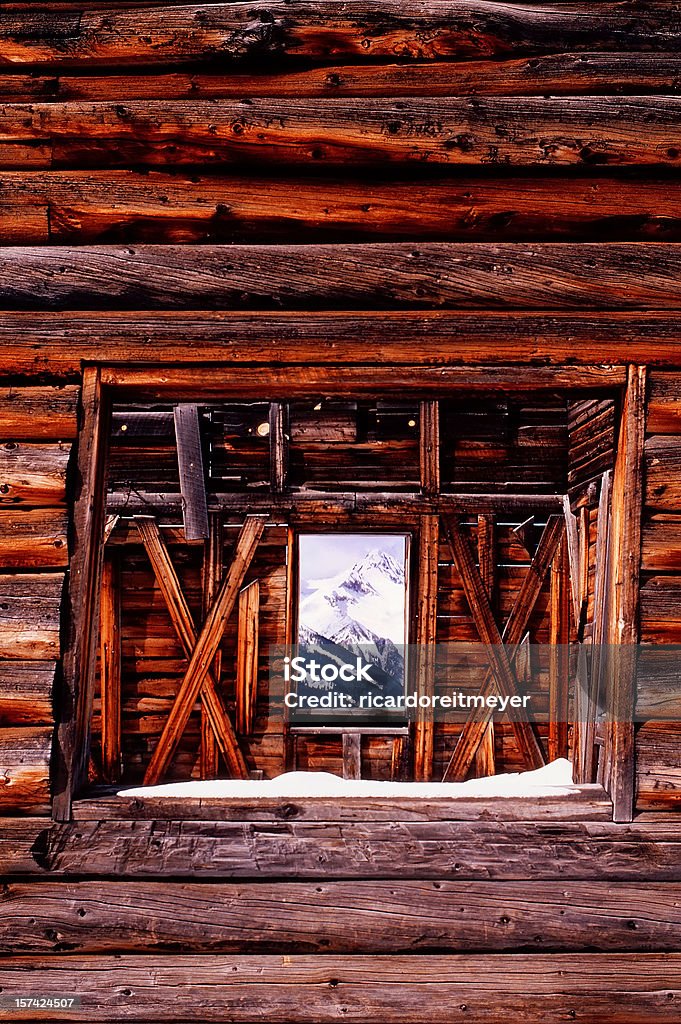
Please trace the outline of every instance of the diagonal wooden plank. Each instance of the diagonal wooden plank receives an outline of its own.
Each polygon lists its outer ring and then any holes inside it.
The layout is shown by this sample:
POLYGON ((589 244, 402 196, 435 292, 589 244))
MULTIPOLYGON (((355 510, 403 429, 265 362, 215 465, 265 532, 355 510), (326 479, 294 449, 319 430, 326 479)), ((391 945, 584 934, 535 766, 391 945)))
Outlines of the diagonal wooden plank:
MULTIPOLYGON (((188 658, 190 659, 196 645, 197 635, 193 619, 167 548, 154 517, 138 516, 135 520, 156 578, 167 606, 174 628, 188 658)), ((209 672, 206 676, 202 689, 202 701, 214 733, 231 774, 238 778, 248 778, 248 770, 227 712, 217 689, 214 676, 209 672)))
MULTIPOLYGON (((221 511, 212 511, 209 515, 209 537, 204 547, 204 555, 202 569, 202 617, 205 618, 216 595, 223 572, 224 542, 223 517, 221 511)), ((206 703, 202 701, 201 714, 201 752, 200 763, 202 779, 217 778, 219 770, 218 742, 210 721, 206 703)), ((212 668, 217 691, 219 694, 222 671, 222 653, 219 649, 212 668)))
POLYGON ((217 596, 207 616, 191 656, 189 664, 164 729, 153 754, 144 779, 145 785, 153 785, 162 777, 169 764, 196 700, 209 673, 211 665, 216 654, 227 622, 232 612, 247 571, 262 535, 267 517, 248 515, 238 537, 232 563, 220 586, 217 596))
MULTIPOLYGON (((477 539, 478 561, 480 573, 491 608, 495 609, 496 585, 496 520, 494 514, 478 514, 477 521, 477 539)), ((495 740, 494 723, 492 719, 488 724, 482 740, 476 752, 475 759, 475 773, 477 777, 483 777, 495 775, 495 740)))
POLYGON ((199 414, 198 405, 184 402, 174 408, 174 417, 180 484, 182 499, 185 534, 188 541, 208 538, 209 532, 206 489, 205 483, 199 414))
MULTIPOLYGON (((497 642, 516 647, 522 639, 548 571, 565 529, 564 521, 561 516, 550 516, 543 532, 534 558, 529 568, 501 636, 497 642)), ((474 719, 470 717, 464 726, 443 776, 443 781, 458 781, 465 778, 476 751, 484 736, 487 724, 492 718, 492 711, 484 713, 478 711, 474 719)), ((483 694, 493 692, 493 679, 489 674, 483 686, 483 694)), ((466 549, 470 563, 476 575, 480 578, 472 559, 470 549, 466 549)), ((513 652, 508 656, 512 665, 515 657, 513 652)))

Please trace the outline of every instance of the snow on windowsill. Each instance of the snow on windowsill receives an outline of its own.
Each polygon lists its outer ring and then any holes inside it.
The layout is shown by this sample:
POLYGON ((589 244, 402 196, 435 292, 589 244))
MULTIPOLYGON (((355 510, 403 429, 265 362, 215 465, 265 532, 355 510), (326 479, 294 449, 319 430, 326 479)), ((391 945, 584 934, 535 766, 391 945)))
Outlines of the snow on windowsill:
POLYGON ((457 783, 433 782, 429 783, 346 780, 327 772, 289 772, 270 780, 217 780, 184 782, 122 790, 117 795, 127 797, 208 799, 212 798, 241 799, 337 798, 341 797, 376 798, 388 797, 411 798, 504 797, 566 797, 580 789, 572 782, 572 764, 566 759, 558 759, 537 770, 499 775, 457 783))

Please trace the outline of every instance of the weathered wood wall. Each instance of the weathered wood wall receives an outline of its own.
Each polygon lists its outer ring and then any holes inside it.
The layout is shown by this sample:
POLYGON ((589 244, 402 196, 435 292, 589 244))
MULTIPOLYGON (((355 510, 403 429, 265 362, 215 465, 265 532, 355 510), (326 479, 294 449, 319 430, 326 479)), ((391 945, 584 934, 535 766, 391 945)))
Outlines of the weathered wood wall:
MULTIPOLYGON (((364 366, 367 382, 392 363, 404 383, 446 381, 500 393, 503 364, 520 365, 542 393, 567 386, 573 366, 596 365, 601 391, 570 400, 566 467, 575 508, 588 508, 586 627, 593 626, 597 533, 592 485, 610 465, 610 439, 619 420, 608 404, 631 362, 651 367, 640 628, 645 642, 674 642, 679 632, 679 413, 680 128, 681 21, 677 3, 519 4, 482 0, 265 4, 81 3, 0 4, 0 448, 0 810, 37 816, 2 821, 0 836, 2 995, 73 988, 85 998, 77 1019, 326 1021, 339 1019, 470 1021, 577 1019, 633 1023, 678 1021, 681 984, 678 907, 681 864, 677 822, 567 823, 390 821, 296 821, 300 808, 286 804, 268 821, 78 821, 57 825, 46 819, 53 680, 59 681, 59 591, 67 565, 69 524, 62 475, 76 431, 76 403, 83 361, 134 365, 238 363, 249 400, 282 388, 286 364, 311 367, 308 380, 342 389, 344 364, 364 366)), ((639 808, 665 811, 677 806, 679 733, 674 724, 641 726, 636 740, 639 808)), ((146 676, 134 647, 170 642, 153 634, 157 600, 139 547, 115 545, 126 585, 129 654, 146 676)), ((169 695, 160 688, 125 695, 124 716, 150 722, 169 695)), ((198 609, 198 565, 178 549, 178 564, 198 609)), ((673 720, 678 695, 643 692, 638 705, 644 718, 662 698, 673 720)), ((262 762, 279 756, 278 737, 252 738, 262 762)), ((271 562, 264 601, 279 601, 279 569, 271 562)), ((243 472, 259 478, 257 452, 243 450, 243 472)), ((63 1012, 29 1010, 12 1017, 65 1019, 63 1012)), ((454 579, 444 598, 459 609, 454 579)), ((192 394, 210 378, 196 372, 192 394)))
POLYGON ((50 761, 54 716, 52 700, 60 651, 60 629, 62 594, 68 558, 68 525, 67 494, 70 447, 77 431, 76 411, 78 387, 60 387, 2 386, 0 401, 0 813, 41 813, 50 809, 50 761))

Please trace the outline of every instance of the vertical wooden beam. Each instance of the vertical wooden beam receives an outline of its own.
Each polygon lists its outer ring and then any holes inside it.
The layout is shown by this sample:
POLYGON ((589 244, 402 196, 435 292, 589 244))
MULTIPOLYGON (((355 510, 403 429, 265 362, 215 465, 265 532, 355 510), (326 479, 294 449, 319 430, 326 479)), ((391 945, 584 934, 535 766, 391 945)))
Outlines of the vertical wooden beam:
MULTIPOLYGON (((210 512, 209 517, 209 535, 205 546, 202 573, 202 611, 204 620, 217 594, 223 571, 224 537, 222 512, 210 512)), ((212 779, 217 777, 219 770, 218 745, 217 738, 211 724, 207 707, 203 701, 201 707, 201 779, 212 779)), ((213 665, 213 672, 216 688, 219 694, 222 671, 222 652, 218 650, 213 665)))
MULTIPOLYGON (((434 687, 436 627, 437 613, 439 540, 439 518, 435 516, 425 516, 420 519, 418 544, 416 658, 416 686, 420 695, 432 695, 434 687)), ((434 725, 432 709, 418 708, 414 731, 414 777, 416 781, 430 781, 432 777, 434 725)))
POLYGON ((440 441, 439 418, 439 401, 421 401, 420 406, 420 468, 421 488, 424 495, 435 496, 440 492, 440 441))
POLYGON ((226 624, 233 610, 237 597, 262 535, 267 516, 248 515, 238 537, 231 565, 220 586, 218 593, 201 630, 167 721, 145 773, 144 785, 154 785, 165 773, 189 718, 193 707, 209 674, 211 666, 223 635, 226 624))
POLYGON ((174 418, 185 534, 187 541, 208 539, 209 533, 206 491, 198 405, 186 403, 177 405, 174 410, 174 418))
POLYGON ((79 434, 77 446, 77 477, 68 588, 68 622, 63 661, 63 685, 59 703, 59 720, 56 737, 55 776, 53 814, 57 820, 70 820, 73 795, 86 783, 90 749, 91 718, 94 693, 101 581, 108 445, 110 425, 110 401, 102 384, 100 367, 85 367, 83 374, 79 434))
POLYGON ((357 780, 361 779, 361 734, 357 732, 345 732, 342 734, 343 778, 346 779, 357 780))
POLYGON ((549 760, 568 757, 569 644, 570 617, 570 594, 569 571, 566 541, 564 537, 555 554, 551 564, 549 642, 551 648, 549 658, 549 731, 548 742, 549 760))
POLYGON ((579 510, 578 528, 579 544, 579 621, 586 624, 589 589, 590 517, 588 505, 582 505, 579 510))
POLYGON ((615 670, 610 679, 609 774, 610 795, 613 801, 615 821, 630 821, 633 815, 635 779, 634 726, 636 644, 639 639, 639 595, 643 499, 642 486, 645 433, 645 409, 646 367, 630 365, 622 407, 615 465, 613 477, 610 558, 611 587, 608 632, 608 643, 631 648, 628 652, 620 651, 615 670))
MULTIPOLYGON (((286 602, 285 645, 290 648, 297 643, 296 627, 298 592, 298 571, 296 555, 296 535, 294 529, 289 526, 287 532, 286 569, 286 602)), ((297 741, 290 728, 289 719, 289 710, 285 709, 283 721, 283 765, 284 771, 296 770, 297 754, 297 741)))
POLYGON ((259 639, 260 587, 256 579, 239 593, 236 677, 236 729, 242 735, 251 735, 255 716, 257 692, 259 639))
POLYGON ((111 784, 119 782, 121 771, 121 616, 120 567, 117 555, 109 551, 104 558, 102 577, 100 618, 100 669, 102 769, 104 780, 111 784))
POLYGON ((270 475, 271 490, 276 494, 282 493, 286 490, 288 473, 288 450, 289 444, 288 405, 278 402, 272 402, 269 408, 270 475))
MULTIPOLYGON (((478 559, 481 579, 491 607, 494 608, 496 593, 496 531, 495 516, 491 514, 482 514, 477 516, 477 539, 478 559)), ((482 740, 475 753, 475 777, 487 777, 495 774, 495 735, 494 722, 490 721, 487 726, 482 740)))

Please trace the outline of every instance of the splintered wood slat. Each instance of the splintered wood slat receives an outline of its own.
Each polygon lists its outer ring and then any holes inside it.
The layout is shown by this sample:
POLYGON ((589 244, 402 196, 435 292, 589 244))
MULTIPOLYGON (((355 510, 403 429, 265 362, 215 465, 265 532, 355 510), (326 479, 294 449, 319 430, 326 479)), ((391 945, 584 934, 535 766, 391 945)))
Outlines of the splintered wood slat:
MULTIPOLYGON (((190 658, 196 646, 197 634, 191 613, 172 562, 155 520, 151 517, 138 516, 135 520, 153 569, 156 580, 163 595, 175 631, 187 657, 190 658)), ((208 672, 203 682, 202 703, 210 720, 212 728, 230 772, 235 778, 248 778, 248 771, 230 720, 219 693, 212 673, 208 672)))
POLYGON ((269 414, 270 468, 270 482, 272 491, 276 494, 282 494, 286 488, 288 472, 288 455, 289 439, 288 408, 286 404, 278 402, 270 403, 269 414))
MULTIPOLYGON (((144 781, 145 785, 153 785, 162 777, 169 764, 202 687, 208 677, 209 671, 222 637, 226 623, 232 612, 245 577, 265 527, 266 516, 247 516, 236 543, 232 562, 221 584, 215 600, 207 616, 198 638, 169 716, 146 771, 144 781)), ((210 693, 213 688, 209 686, 206 692, 210 693)))
POLYGON ((63 659, 64 691, 56 743, 58 768, 54 782, 53 814, 59 820, 69 820, 73 796, 87 781, 90 746, 90 725, 93 705, 103 550, 107 456, 110 427, 110 406, 99 367, 86 367, 83 372, 82 397, 82 421, 77 450, 77 473, 81 488, 73 512, 73 541, 69 577, 69 600, 71 612, 63 659))
MULTIPOLYGON (((453 555, 480 639, 484 645, 494 679, 501 695, 512 698, 518 695, 515 676, 511 660, 504 643, 518 643, 521 638, 504 640, 498 628, 488 601, 480 574, 472 556, 471 549, 458 524, 452 517, 443 517, 453 555)), ((511 720, 512 728, 527 767, 531 769, 541 767, 545 762, 541 746, 531 725, 527 721, 511 720)), ((526 585, 534 574, 530 567, 519 595, 525 605, 525 592, 534 593, 534 587, 526 585)))
MULTIPOLYGON (((507 658, 511 667, 518 653, 517 649, 523 638, 549 568, 564 534, 564 522, 561 516, 551 515, 541 537, 535 556, 528 570, 503 631, 500 637, 490 609, 485 619, 490 628, 486 630, 486 634, 499 637, 494 643, 498 645, 504 644, 512 648, 507 658)), ((443 776, 443 781, 463 781, 466 777, 477 748, 482 741, 487 724, 493 717, 493 713, 487 709, 479 710, 466 721, 443 776)), ((465 539, 459 534, 458 547, 469 576, 475 577, 477 571, 465 539)), ((488 674, 482 692, 486 695, 494 692, 492 674, 488 674)), ((480 580, 480 586, 476 587, 478 604, 484 604, 484 588, 480 580)), ((534 748, 540 746, 533 731, 534 748)))
POLYGON ((180 485, 182 498, 185 533, 188 541, 208 538, 208 523, 207 502, 198 405, 187 403, 175 406, 174 417, 180 485))
MULTIPOLYGON (((479 514, 477 518, 477 539, 478 559, 480 574, 490 606, 494 609, 496 582, 496 522, 494 514, 479 514)), ((487 777, 495 774, 495 744, 494 721, 489 721, 485 733, 475 753, 475 771, 476 777, 487 777)))
POLYGON ((421 489, 425 495, 434 496, 440 492, 440 439, 439 416, 439 401, 421 401, 420 406, 420 425, 419 440, 421 489))
POLYGON ((610 726, 606 734, 606 782, 613 801, 615 821, 629 821, 633 814, 635 774, 634 731, 633 717, 635 698, 635 647, 639 638, 639 592, 643 495, 643 469, 646 411, 645 406, 646 366, 630 366, 621 412, 618 445, 612 487, 611 554, 608 643, 612 645, 629 645, 631 658, 625 659, 620 652, 621 662, 609 682, 610 696, 610 726))
POLYGON ((361 734, 357 732, 343 732, 342 737, 343 779, 356 780, 361 779, 361 734))
POLYGON ((579 541, 577 519, 572 510, 569 496, 565 494, 563 500, 566 531, 566 540, 569 564, 573 614, 576 629, 581 632, 583 625, 580 614, 580 571, 581 565, 579 555, 579 541))
POLYGON ((102 571, 100 643, 101 730, 103 780, 109 783, 120 782, 121 768, 121 614, 120 569, 118 557, 109 552, 105 557, 102 571))
POLYGON ((575 774, 577 783, 595 781, 597 769, 596 756, 596 721, 601 693, 602 675, 608 656, 601 646, 607 642, 607 616, 609 611, 611 494, 612 490, 612 471, 606 471, 602 477, 599 500, 595 557, 595 570, 592 631, 591 637, 592 657, 586 692, 581 694, 581 713, 576 717, 577 737, 578 741, 575 759, 575 774))
POLYGON ((240 735, 252 735, 256 708, 259 642, 260 588, 259 581, 255 580, 239 593, 236 677, 236 729, 240 735))
POLYGON ((549 721, 548 752, 550 761, 560 758, 567 758, 568 750, 569 642, 570 610, 569 569, 565 539, 563 538, 558 547, 551 563, 549 641, 551 646, 549 666, 549 721))
MULTIPOLYGON (((222 574, 224 540, 223 519, 221 512, 210 512, 209 517, 209 536, 204 548, 204 558, 202 570, 202 613, 205 618, 216 596, 222 574)), ((201 778, 206 779, 216 778, 218 772, 218 741, 212 726, 206 706, 202 700, 201 707, 201 778)), ((213 677, 219 694, 222 671, 222 652, 218 649, 213 666, 213 677)))
MULTIPOLYGON (((432 695, 434 687, 435 657, 435 647, 437 622, 438 561, 439 545, 439 516, 425 516, 420 519, 418 546, 416 639, 417 643, 416 687, 420 695, 432 695)), ((432 776, 434 725, 432 710, 419 707, 414 728, 414 781, 430 781, 432 776)))

